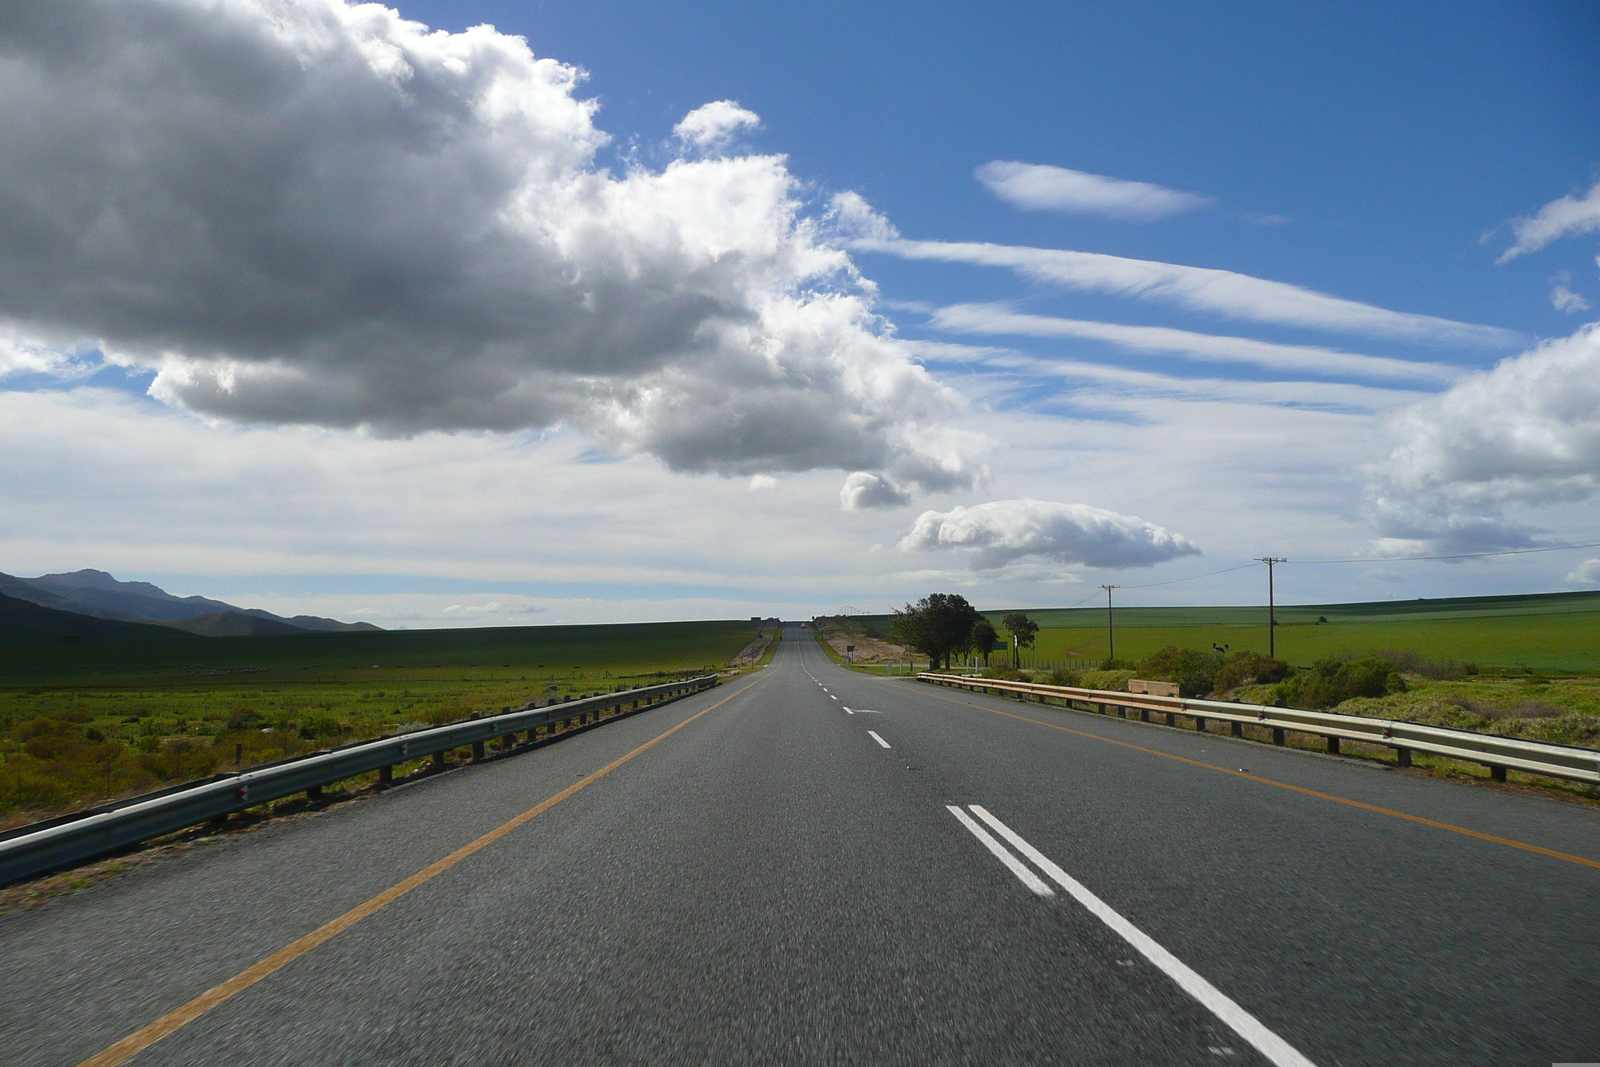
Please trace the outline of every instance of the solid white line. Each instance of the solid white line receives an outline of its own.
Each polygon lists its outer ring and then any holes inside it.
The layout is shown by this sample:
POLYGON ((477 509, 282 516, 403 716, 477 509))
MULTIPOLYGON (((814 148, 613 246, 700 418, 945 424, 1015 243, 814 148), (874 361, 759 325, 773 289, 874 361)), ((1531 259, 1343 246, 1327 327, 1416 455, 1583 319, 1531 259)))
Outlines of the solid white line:
POLYGON ((1114 910, 984 808, 971 804, 971 810, 1084 906, 1278 1067, 1315 1067, 1314 1063, 1267 1028, 1253 1016, 1114 910))
POLYGON ((1031 870, 1007 850, 958 806, 947 805, 948 810, 1020 880, 1034 893, 1043 897, 1054 896, 1054 891, 1031 870))
POLYGON ((885 749, 891 748, 890 744, 884 740, 881 736, 874 731, 869 730, 868 733, 878 744, 885 749))

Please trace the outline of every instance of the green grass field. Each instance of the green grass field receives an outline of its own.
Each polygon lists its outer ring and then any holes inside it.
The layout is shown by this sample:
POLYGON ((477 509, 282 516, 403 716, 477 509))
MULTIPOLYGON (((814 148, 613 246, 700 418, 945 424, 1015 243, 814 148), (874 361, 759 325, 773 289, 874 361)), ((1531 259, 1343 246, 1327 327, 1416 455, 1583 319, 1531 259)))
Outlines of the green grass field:
POLYGON ((650 683, 665 676, 720 671, 756 637, 759 625, 744 621, 624 625, 416 631, 116 642, 0 649, 0 825, 233 767, 236 750, 245 766, 423 724, 440 724, 526 702, 650 683))
MULTIPOLYGON (((1514 596, 1278 607, 1277 655, 1300 667, 1327 656, 1409 650, 1427 659, 1473 662, 1484 668, 1600 672, 1600 591, 1514 596)), ((1265 652, 1269 641, 1266 607, 1135 607, 1115 609, 1116 657, 1136 661, 1167 645, 1208 650, 1214 644, 1265 652)), ((1028 614, 1042 626, 1034 649, 1027 652, 1025 662, 1083 664, 1101 661, 1108 655, 1107 613, 1104 607, 1030 610, 1028 614)), ((889 619, 884 616, 853 617, 852 624, 886 629, 889 619)), ((1004 612, 985 612, 998 625, 1004 612)))

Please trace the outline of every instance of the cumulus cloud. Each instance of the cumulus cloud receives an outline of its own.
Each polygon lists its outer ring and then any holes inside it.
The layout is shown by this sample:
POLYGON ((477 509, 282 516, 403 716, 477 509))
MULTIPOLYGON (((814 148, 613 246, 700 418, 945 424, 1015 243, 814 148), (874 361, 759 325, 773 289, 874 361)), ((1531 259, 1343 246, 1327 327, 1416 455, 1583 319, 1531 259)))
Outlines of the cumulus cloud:
POLYGON ((1600 559, 1590 559, 1584 561, 1565 576, 1567 582, 1578 584, 1600 584, 1600 559))
MULTIPOLYGON (((235 421, 367 428, 381 434, 574 426, 613 452, 654 454, 675 470, 741 475, 813 469, 868 470, 929 491, 971 485, 976 460, 953 461, 940 429, 959 399, 927 374, 872 311, 870 289, 808 211, 781 157, 700 155, 614 175, 596 162, 608 136, 594 124, 596 104, 576 96, 582 73, 484 25, 461 33, 434 32, 379 5, 327 0, 62 0, 8 11, 0 35, 0 319, 27 345, 82 337, 117 362, 157 368, 153 395, 205 415, 235 421)), ((704 149, 756 117, 725 100, 694 111, 678 128, 685 144, 704 149)))
POLYGON ((932 550, 965 550, 971 552, 974 570, 997 569, 1025 557, 1038 556, 1064 563, 1104 568, 1141 567, 1200 552, 1188 539, 1142 519, 1086 505, 1025 499, 994 501, 970 507, 957 507, 947 512, 925 511, 897 547, 903 551, 932 550))
POLYGON ((1506 507, 1550 505, 1592 499, 1600 485, 1600 325, 1589 325, 1567 338, 1546 342, 1395 416, 1391 430, 1396 441, 1387 457, 1370 469, 1369 501, 1386 536, 1425 540, 1432 545, 1451 548, 1518 547, 1532 543, 1530 529, 1505 517, 1506 507))
POLYGON ((1546 204, 1532 217, 1519 217, 1510 223, 1516 242, 1498 258, 1497 262, 1502 263, 1527 253, 1538 251, 1556 240, 1569 236, 1600 231, 1600 182, 1596 182, 1585 195, 1568 195, 1546 204))
POLYGON ((899 232, 887 218, 878 212, 859 194, 852 191, 845 191, 832 196, 825 218, 834 232, 845 239, 891 241, 899 238, 899 232))
POLYGON ((759 115, 742 107, 736 101, 722 100, 706 104, 690 112, 674 126, 673 133, 681 141, 705 149, 715 149, 724 146, 739 130, 759 127, 759 115))
POLYGON ((1111 219, 1142 222, 1154 221, 1210 205, 1211 197, 1166 188, 1158 185, 1103 176, 1060 167, 1011 161, 994 161, 976 168, 975 177, 998 198, 1016 207, 1026 209, 1100 215, 1111 219))
POLYGON ((882 476, 864 472, 855 472, 848 476, 840 491, 840 502, 842 510, 850 511, 897 507, 909 504, 911 499, 909 494, 882 476))
POLYGON ((1134 259, 1098 253, 969 242, 918 241, 863 237, 852 242, 854 248, 907 258, 1009 268, 1027 278, 1074 289, 1152 300, 1237 319, 1448 344, 1503 345, 1517 341, 1513 331, 1416 314, 1397 312, 1283 283, 1227 271, 1134 259))

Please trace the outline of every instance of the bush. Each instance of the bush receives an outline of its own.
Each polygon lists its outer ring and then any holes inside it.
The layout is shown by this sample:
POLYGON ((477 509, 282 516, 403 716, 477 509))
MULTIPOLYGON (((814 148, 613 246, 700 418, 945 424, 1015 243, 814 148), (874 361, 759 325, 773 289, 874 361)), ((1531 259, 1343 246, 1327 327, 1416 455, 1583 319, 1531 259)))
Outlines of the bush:
POLYGON ((1179 686, 1180 695, 1184 697, 1198 697, 1212 692, 1215 678, 1222 665, 1222 657, 1215 653, 1166 646, 1146 658, 1140 666, 1141 673, 1145 678, 1174 682, 1179 686))
POLYGON ((1056 668, 1047 673, 1037 676, 1033 679, 1044 684, 1067 687, 1079 687, 1081 683, 1080 675, 1076 672, 1066 669, 1056 668))
POLYGON ((1016 668, 1008 664, 984 668, 980 673, 980 677, 985 679, 1015 681, 1024 681, 1028 679, 1016 668))
POLYGON ((1268 657, 1252 651, 1241 650, 1233 653, 1224 660, 1213 681, 1213 692, 1224 693, 1249 685, 1279 682, 1288 677, 1291 669, 1286 662, 1268 657))
POLYGON ((1111 691, 1126 691, 1127 682, 1138 674, 1132 669, 1110 669, 1083 673, 1080 679, 1080 685, 1084 688, 1111 691))
POLYGON ((1380 697, 1392 692, 1405 692, 1407 687, 1403 679, 1388 661, 1372 658, 1346 661, 1328 659, 1317 662, 1310 669, 1293 675, 1277 687, 1277 696, 1285 705, 1312 710, 1330 709, 1347 700, 1357 697, 1380 697))

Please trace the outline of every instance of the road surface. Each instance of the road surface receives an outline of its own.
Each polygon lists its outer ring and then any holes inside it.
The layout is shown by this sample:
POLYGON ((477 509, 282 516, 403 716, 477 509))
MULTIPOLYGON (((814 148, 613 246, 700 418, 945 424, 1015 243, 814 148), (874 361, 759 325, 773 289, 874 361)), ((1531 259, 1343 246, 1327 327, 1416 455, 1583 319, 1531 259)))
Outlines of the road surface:
POLYGON ((808 634, 791 627, 773 664, 754 676, 532 752, 408 784, 379 797, 217 841, 0 921, 0 1061, 11 1067, 104 1065, 613 1064, 1539 1064, 1600 1061, 1600 867, 1518 846, 1600 860, 1600 811, 1239 741, 855 674, 830 664, 808 634))

